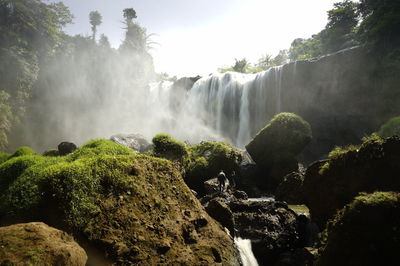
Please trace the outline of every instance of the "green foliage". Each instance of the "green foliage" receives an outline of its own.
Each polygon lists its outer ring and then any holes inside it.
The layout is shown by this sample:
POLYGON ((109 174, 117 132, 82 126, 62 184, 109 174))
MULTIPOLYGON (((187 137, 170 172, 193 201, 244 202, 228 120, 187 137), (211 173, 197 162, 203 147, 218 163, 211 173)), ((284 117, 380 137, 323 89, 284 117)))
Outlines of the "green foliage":
POLYGON ((316 34, 311 37, 312 38, 306 39, 298 38, 294 40, 293 41, 289 50, 289 57, 290 61, 302 60, 316 57, 321 55, 322 54, 321 41, 320 34, 316 34))
POLYGON ((92 38, 94 42, 96 39, 97 26, 99 26, 102 22, 102 18, 101 14, 97 11, 91 11, 89 15, 90 23, 92 26, 92 31, 93 33, 92 38))
POLYGON ((165 134, 159 134, 155 136, 154 136, 152 140, 154 147, 153 151, 156 156, 163 157, 172 160, 176 160, 180 162, 184 165, 186 165, 189 156, 186 145, 182 142, 178 141, 174 139, 169 135, 165 134))
POLYGON ((35 155, 36 153, 33 149, 29 147, 24 146, 19 148, 11 155, 10 159, 11 158, 27 155, 35 155))
POLYGON ((45 156, 58 156, 60 155, 58 149, 49 149, 45 151, 44 151, 42 155, 45 156))
POLYGON ((127 22, 127 24, 130 22, 132 22, 132 20, 137 18, 136 11, 132 8, 125 8, 123 11, 123 15, 127 22))
POLYGON ((397 261, 396 253, 399 245, 400 233, 398 226, 400 222, 400 194, 396 192, 376 192, 372 194, 363 194, 357 197, 349 204, 337 213, 335 217, 329 222, 328 227, 323 234, 324 239, 320 254, 318 261, 318 265, 380 265, 384 261, 397 261))
POLYGON ((383 125, 381 127, 378 133, 379 136, 385 138, 390 137, 394 135, 396 135, 400 136, 400 117, 396 117, 392 118, 383 125))

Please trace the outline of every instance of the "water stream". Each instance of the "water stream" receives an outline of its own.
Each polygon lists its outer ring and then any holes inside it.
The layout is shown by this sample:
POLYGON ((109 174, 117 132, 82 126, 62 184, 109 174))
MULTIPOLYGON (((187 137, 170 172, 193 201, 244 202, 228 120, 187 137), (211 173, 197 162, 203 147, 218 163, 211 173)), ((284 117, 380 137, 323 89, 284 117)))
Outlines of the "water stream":
POLYGON ((234 241, 239 251, 243 266, 257 266, 259 265, 253 253, 251 245, 251 240, 249 239, 243 239, 239 237, 235 237, 234 241))

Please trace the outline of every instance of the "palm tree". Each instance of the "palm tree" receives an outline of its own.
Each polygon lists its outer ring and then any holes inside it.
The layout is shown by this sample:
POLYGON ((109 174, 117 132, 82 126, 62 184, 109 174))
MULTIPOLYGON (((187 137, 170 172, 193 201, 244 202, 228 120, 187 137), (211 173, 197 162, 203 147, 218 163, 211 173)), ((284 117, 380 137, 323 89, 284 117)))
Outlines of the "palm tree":
POLYGON ((97 11, 93 11, 89 13, 90 23, 92 26, 93 38, 92 36, 94 43, 96 39, 97 26, 99 26, 102 22, 102 18, 101 14, 97 11))

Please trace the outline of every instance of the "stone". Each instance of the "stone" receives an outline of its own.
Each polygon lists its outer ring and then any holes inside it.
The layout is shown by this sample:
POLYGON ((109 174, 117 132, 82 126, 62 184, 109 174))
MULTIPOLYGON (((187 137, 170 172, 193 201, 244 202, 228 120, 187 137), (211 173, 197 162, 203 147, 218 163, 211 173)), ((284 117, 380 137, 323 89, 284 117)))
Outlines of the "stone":
POLYGON ((219 198, 215 198, 210 201, 206 206, 206 210, 208 214, 222 225, 222 226, 227 228, 232 236, 234 236, 234 220, 232 212, 228 206, 220 199, 219 198))
POLYGON ((74 143, 70 142, 61 142, 58 146, 59 155, 64 156, 71 153, 77 149, 77 147, 74 143))
POLYGON ((33 223, 17 224, 0 228, 0 265, 56 265, 85 266, 88 258, 85 251, 77 244, 71 236, 64 232, 51 227, 41 222, 31 222, 33 223))
POLYGON ((139 134, 118 134, 110 137, 110 140, 118 144, 120 144, 126 146, 139 153, 141 153, 149 151, 153 146, 145 137, 139 134))

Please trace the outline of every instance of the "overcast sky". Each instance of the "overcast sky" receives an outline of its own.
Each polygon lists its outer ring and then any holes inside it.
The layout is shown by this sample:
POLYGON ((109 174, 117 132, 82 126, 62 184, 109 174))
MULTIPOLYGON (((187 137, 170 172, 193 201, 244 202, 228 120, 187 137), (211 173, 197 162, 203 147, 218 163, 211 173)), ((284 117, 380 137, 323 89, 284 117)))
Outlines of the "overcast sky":
POLYGON ((152 40, 158 43, 151 52, 153 56, 157 72, 166 72, 172 75, 184 76, 189 75, 205 75, 216 71, 219 67, 233 65, 235 57, 240 59, 244 57, 254 63, 264 53, 275 54, 281 49, 288 49, 292 40, 299 37, 307 38, 321 30, 326 25, 327 19, 326 11, 333 7, 333 3, 340 0, 189 0, 63 0, 75 16, 74 23, 65 29, 70 34, 92 35, 88 17, 89 11, 98 10, 103 15, 103 22, 98 29, 99 36, 103 32, 109 39, 113 47, 118 47, 124 37, 122 10, 129 7, 136 9, 139 24, 147 28, 147 34, 155 33, 152 40))

